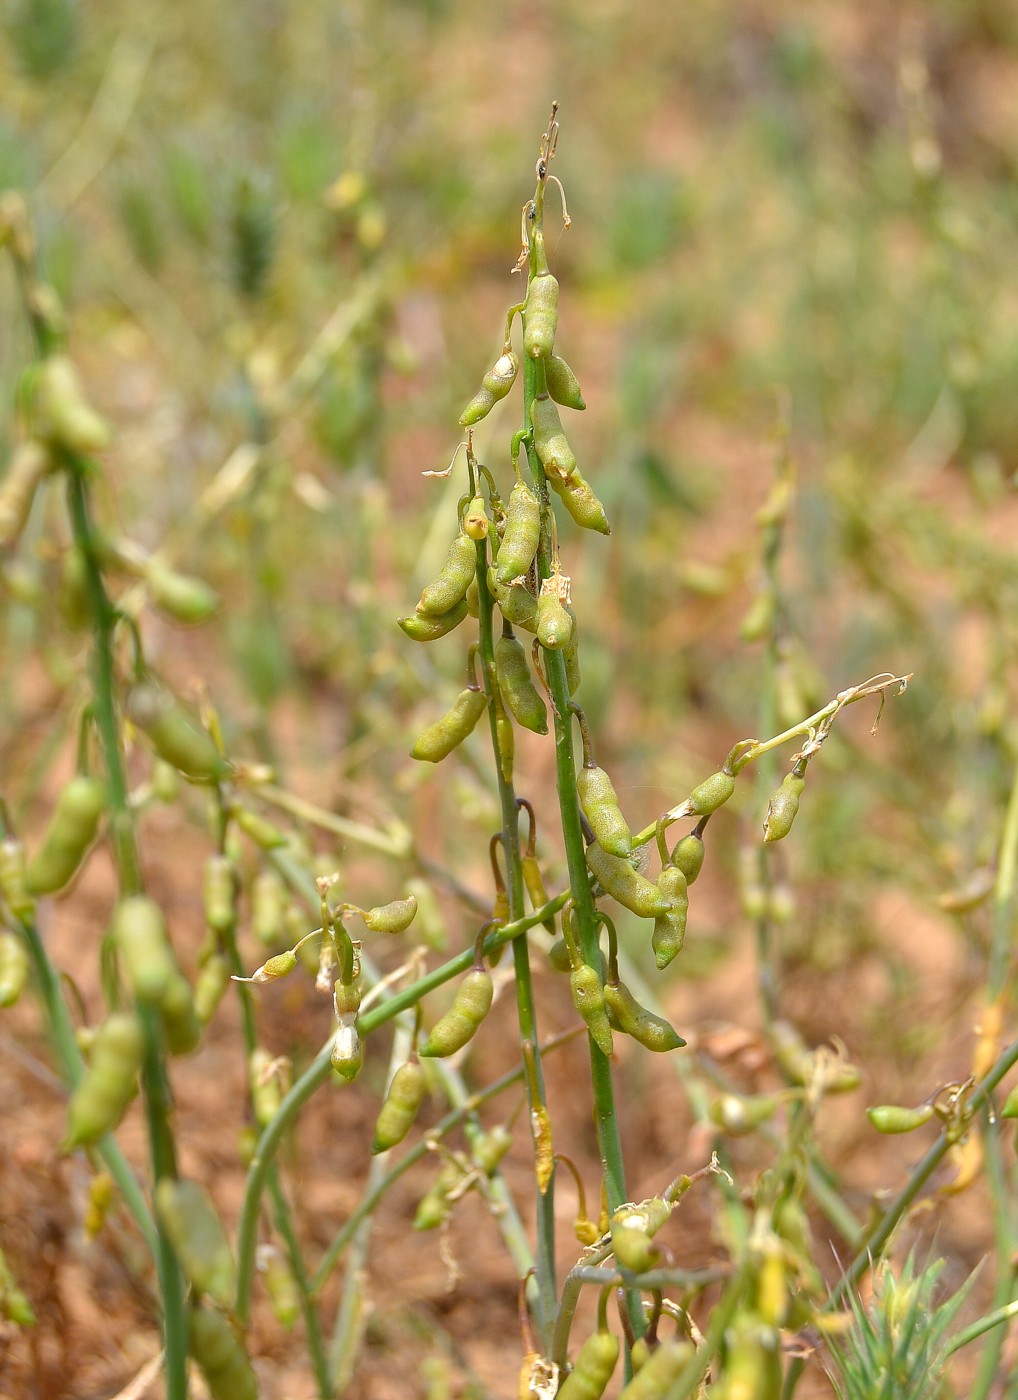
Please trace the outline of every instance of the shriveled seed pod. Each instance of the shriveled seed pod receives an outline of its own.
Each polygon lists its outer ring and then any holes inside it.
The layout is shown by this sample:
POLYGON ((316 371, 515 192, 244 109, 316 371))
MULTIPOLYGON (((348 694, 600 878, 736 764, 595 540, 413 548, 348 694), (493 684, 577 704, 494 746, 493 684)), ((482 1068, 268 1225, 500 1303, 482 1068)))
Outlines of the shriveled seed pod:
POLYGON ((206 621, 218 611, 221 601, 217 592, 203 580, 176 572, 154 558, 148 562, 144 571, 144 577, 152 603, 162 612, 173 619, 184 624, 193 625, 206 621))
POLYGON ((606 851, 615 856, 627 857, 632 849, 632 834, 623 816, 615 789, 607 772, 598 766, 583 766, 577 775, 576 782, 580 805, 598 844, 606 851))
POLYGON ((541 735, 548 733, 547 709, 543 698, 533 684, 525 648, 515 636, 503 634, 495 643, 494 654, 496 678, 506 707, 521 726, 541 735))
POLYGON ((481 387, 460 416, 459 423, 461 427, 471 427, 485 417, 495 403, 507 395, 515 382, 520 361, 508 343, 496 363, 483 377, 481 387))
POLYGON ((418 737, 411 751, 411 756, 417 760, 436 763, 448 756, 473 730, 486 709, 487 701, 484 692, 475 686, 469 686, 462 690, 446 714, 423 731, 418 737))
POLYGON ((886 1134, 898 1134, 910 1132, 930 1121, 934 1114, 934 1107, 930 1104, 925 1104, 912 1108, 895 1105, 882 1105, 867 1108, 866 1113, 872 1126, 879 1132, 886 1134))
POLYGON ((537 637, 543 647, 548 650, 561 650, 569 646, 574 636, 575 619, 571 609, 562 599, 556 590, 543 587, 537 605, 537 637))
POLYGON ((685 940, 688 910, 687 876, 676 866, 670 865, 663 868, 657 883, 657 889, 668 902, 668 910, 656 918, 651 942, 658 970, 664 970, 681 950, 685 940))
POLYGON ((518 479, 512 490, 507 506, 505 531, 499 546, 494 575, 499 583, 508 584, 515 578, 526 575, 529 571, 539 545, 541 507, 538 499, 525 483, 518 479))
POLYGON ((736 780, 731 774, 721 770, 712 775, 692 791, 686 803, 689 811, 699 816, 707 815, 715 811, 728 801, 734 792, 736 780))
POLYGON ((772 842, 782 839, 789 833, 798 809, 801 795, 805 786, 805 779, 792 772, 786 774, 779 789, 769 800, 764 827, 764 842, 772 842))
POLYGON ((243 1345, 224 1313, 200 1306, 189 1313, 190 1351, 203 1374, 212 1400, 258 1400, 259 1390, 258 1383, 243 1345))
POLYGON ((411 894, 405 898, 392 901, 384 905, 374 907, 364 912, 362 916, 366 926, 370 931, 396 934, 404 932, 410 925, 416 916, 418 907, 416 897, 411 894))
POLYGON ((680 869, 686 878, 688 886, 694 883, 702 868, 705 854, 704 841, 694 833, 690 832, 679 840, 671 852, 670 863, 680 869))
POLYGON ((664 1053, 683 1046, 687 1043, 664 1018, 657 1016, 639 1003, 624 983, 608 981, 604 987, 604 999, 606 1008, 620 1029, 651 1051, 664 1053))
POLYGON ((545 365, 546 381, 550 397, 561 405, 576 410, 584 410, 586 406, 577 377, 566 361, 556 354, 551 354, 546 359, 545 365))
POLYGON ((225 1307, 231 1306, 235 1284, 235 1267, 226 1231, 212 1202, 198 1183, 190 1180, 165 1177, 157 1182, 154 1197, 157 1217, 171 1244, 185 1276, 197 1294, 206 1294, 225 1307))
POLYGON ((146 895, 135 895, 119 900, 114 912, 111 927, 112 942, 122 961, 127 978, 136 999, 150 1005, 162 1004, 171 981, 179 970, 170 942, 165 918, 158 904, 146 895))
POLYGON ((426 1090, 426 1076, 417 1058, 412 1056, 408 1061, 399 1067, 394 1074, 377 1120, 371 1150, 374 1155, 390 1150, 404 1140, 415 1120, 426 1090))
POLYGON ((436 578, 424 588, 416 609, 418 613, 433 618, 441 617, 464 600, 468 586, 476 571, 477 553, 474 540, 461 530, 452 542, 445 562, 436 578))
POLYGON ((38 487, 52 466, 52 458, 47 448, 37 440, 21 442, 14 450, 0 484, 0 550, 7 550, 18 541, 27 522, 38 487))
POLYGON ((34 387, 34 429, 38 436, 53 442, 69 452, 86 455, 104 450, 110 443, 110 430, 106 423, 89 404, 72 361, 65 355, 50 355, 39 365, 34 387))
POLYGON ((571 994, 574 1005, 587 1026, 591 1038, 606 1057, 613 1053, 612 1033, 606 1009, 604 991, 599 973, 584 962, 571 968, 569 976, 571 994))
POLYGON ((579 471, 575 470, 565 481, 555 476, 548 476, 549 483, 563 503, 574 522, 582 528, 590 529, 607 536, 611 534, 611 529, 603 504, 579 471))
POLYGON ((524 329, 524 349, 526 354, 535 359, 547 357, 553 353, 558 317, 559 285, 557 280, 551 272, 544 271, 530 279, 523 317, 524 329))
POLYGON ((537 396, 532 404, 532 421, 534 448, 549 480, 563 482, 568 481, 576 469, 577 463, 562 426, 557 406, 546 392, 537 396))
POLYGON ((465 597, 461 597, 460 601, 451 607, 447 612, 436 615, 418 613, 399 619, 398 624, 403 632, 412 640, 420 642, 430 642, 445 636, 461 623, 467 615, 467 606, 465 597))
POLYGON ((474 967, 469 971, 457 990, 452 1007, 434 1026, 420 1052, 422 1056, 444 1057, 454 1054, 469 1042, 490 1009, 493 995, 493 986, 490 974, 486 970, 474 967))
POLYGON ((595 843, 587 848, 586 857, 587 865, 603 889, 625 907, 642 918, 656 918, 669 912, 672 907, 667 897, 652 883, 636 871, 628 858, 612 856, 595 843))
POLYGON ((24 940, 15 933, 7 931, 0 934, 0 1008, 10 1007, 17 1002, 27 983, 30 965, 29 954, 24 940))
POLYGON ((137 1078, 144 1051, 144 1037, 138 1019, 131 1014, 113 1013, 96 1029, 92 1042, 90 1058, 84 1075, 75 1088, 70 1100, 68 1132, 60 1148, 65 1154, 79 1147, 92 1145, 118 1125, 137 1091, 137 1078))
POLYGON ((151 742, 158 756, 176 768, 186 777, 196 782, 213 783, 225 777, 230 771, 230 765, 219 752, 212 737, 182 702, 165 687, 150 677, 137 683, 128 694, 126 708, 129 717, 151 742))
POLYGON ((574 1367, 557 1392, 556 1400, 600 1400, 616 1368, 620 1351, 620 1340, 613 1334, 607 1331, 598 1330, 583 1343, 574 1367))
POLYGON ((54 893, 66 886, 77 871, 97 834, 105 803, 105 786, 100 780, 86 776, 79 776, 72 779, 60 793, 54 813, 39 850, 27 859, 26 882, 28 893, 35 896, 54 893))

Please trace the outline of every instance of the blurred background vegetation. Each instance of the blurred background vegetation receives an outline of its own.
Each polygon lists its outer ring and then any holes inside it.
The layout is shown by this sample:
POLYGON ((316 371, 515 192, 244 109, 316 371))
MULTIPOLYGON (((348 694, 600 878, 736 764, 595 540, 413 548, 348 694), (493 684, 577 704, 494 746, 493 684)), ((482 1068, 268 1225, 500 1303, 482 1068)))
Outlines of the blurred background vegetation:
MULTIPOLYGON (((412 648, 394 626, 444 554, 461 485, 422 480, 453 455, 456 417, 499 348, 504 310, 517 296, 518 221, 552 96, 562 104, 558 160, 573 223, 549 248, 563 291, 560 343, 582 382, 589 409, 568 427, 582 467, 609 509, 612 537, 562 541, 583 639, 583 699, 635 829, 684 796, 742 736, 780 729, 872 672, 915 672, 871 739, 872 712, 851 711, 818 760, 775 880, 796 893, 776 932, 781 1005, 813 1040, 837 1032, 869 1075, 869 1102, 965 1076, 990 924, 985 909, 954 916, 937 902, 992 862, 1018 750, 1016 721, 1018 298, 1013 272, 1018 220, 1018 16, 995 0, 936 0, 923 4, 717 0, 670 8, 640 0, 478 7, 451 0, 254 0, 216 5, 5 0, 0 48, 0 186, 25 190, 40 228, 44 273, 68 304, 70 345, 94 401, 116 426, 102 505, 112 526, 212 582, 224 601, 218 618, 191 632, 151 619, 153 659, 180 683, 200 675, 220 710, 232 751, 275 762, 283 783, 339 812, 406 823, 427 858, 481 888, 496 799, 482 758, 423 775, 405 758, 411 739, 460 685, 460 647, 412 648), (756 516, 773 483, 785 433, 797 487, 776 573, 769 584, 756 516)), ((0 753, 12 797, 30 814, 66 741, 82 644, 64 608, 67 525, 55 492, 38 505, 22 548, 6 561, 0 753)), ((777 766, 718 819, 684 965, 669 996, 676 1014, 753 1024, 750 925, 738 908, 738 848, 756 833, 777 766)), ((0 463, 13 443, 13 404, 30 343, 7 266, 0 273, 0 463)), ((837 1147, 862 1192, 903 1159, 876 1152, 857 1106, 837 1147)), ((475 434, 479 453, 507 490, 510 418, 496 410, 475 434)), ((962 1207, 940 1238, 971 1267, 988 1243, 962 1207)), ((520 745, 521 791, 550 781, 549 745, 520 745)))

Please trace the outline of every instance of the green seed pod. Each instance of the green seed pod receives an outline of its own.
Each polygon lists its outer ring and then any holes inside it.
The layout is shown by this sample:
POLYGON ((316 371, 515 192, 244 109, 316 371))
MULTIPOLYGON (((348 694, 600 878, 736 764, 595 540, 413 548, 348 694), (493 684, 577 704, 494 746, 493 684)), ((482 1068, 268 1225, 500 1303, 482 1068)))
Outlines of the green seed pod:
POLYGON ((642 1273, 653 1268, 660 1262, 661 1254, 646 1232, 632 1226, 613 1221, 611 1229, 612 1251, 620 1267, 634 1273, 642 1273))
MULTIPOLYGON (((810 1050, 794 1026, 784 1019, 773 1022, 770 1032, 770 1039, 777 1064, 792 1083, 804 1086, 810 1084, 815 1073, 817 1052, 810 1050)), ((862 1082, 858 1067, 842 1059, 834 1065, 827 1063, 824 1070, 824 1087, 826 1093, 840 1093, 853 1091, 862 1082)))
POLYGON ((227 1235, 216 1209, 203 1189, 195 1181, 165 1177, 157 1182, 154 1194, 156 1215, 177 1257, 183 1273, 197 1294, 206 1294, 226 1308, 232 1304, 235 1285, 235 1267, 227 1235))
POLYGON ((414 1220, 414 1229, 421 1231, 436 1228, 448 1219, 451 1212, 450 1192, 461 1182, 463 1172, 454 1162, 446 1162, 432 1186, 419 1203, 414 1220))
POLYGON ((9 835, 0 844, 0 895, 15 918, 22 921, 34 918, 35 902, 27 887, 27 869, 24 843, 9 835))
POLYGON ((609 1015, 615 1018, 619 1029, 652 1051, 664 1053, 683 1046, 687 1043, 665 1019, 654 1014, 640 1004, 624 984, 610 981, 604 985, 604 999, 609 1015))
POLYGON ((549 963, 553 971, 560 973, 567 973, 571 971, 571 964, 568 946, 565 939, 561 937, 552 942, 547 954, 549 963))
POLYGON ((63 555, 57 592, 57 606, 63 621, 70 630, 78 631, 87 625, 91 617, 91 604, 88 589, 88 569, 83 552, 73 545, 63 555))
POLYGON ((226 933, 233 929, 236 919, 234 868, 228 856, 214 853, 206 859, 203 869, 203 911, 208 927, 218 933, 226 933))
POLYGON ((28 1298, 18 1285, 4 1253, 0 1248, 0 1317, 20 1327, 30 1327, 35 1325, 37 1319, 28 1298))
POLYGON ((549 481, 567 482, 576 470, 577 462, 563 430, 557 407, 548 394, 537 395, 532 406, 532 420, 534 448, 549 481))
POLYGON ((579 688, 581 680, 578 646, 574 634, 574 639, 563 651, 569 695, 573 696, 579 688))
POLYGON ((263 984, 284 978, 294 971, 297 965, 297 955, 291 950, 286 950, 271 957, 254 972, 249 980, 253 983, 263 984))
POLYGON ((1009 1092, 1004 1104, 999 1112, 999 1117, 1007 1119, 1011 1119, 1018 1118, 1018 1085, 1014 1085, 1009 1092))
POLYGON ((742 1136, 750 1133, 773 1117, 780 1103, 779 1097, 772 1095, 761 1095, 749 1097, 728 1092, 711 1101, 708 1111, 710 1119, 726 1133, 735 1136, 742 1136))
POLYGON ((222 1313, 200 1306, 189 1313, 189 1329, 191 1354, 203 1373, 212 1400, 258 1400, 259 1390, 258 1383, 244 1347, 227 1319, 222 1313))
POLYGON ((426 1091, 426 1077, 422 1067, 416 1057, 412 1057, 399 1067, 394 1074, 377 1120, 371 1150, 373 1154, 386 1152, 404 1140, 416 1118, 426 1091))
POLYGON ((577 377, 565 360, 556 354, 550 354, 546 359, 545 368, 547 385, 550 396, 559 404, 575 410, 584 410, 586 406, 577 377))
POLYGON ((292 1329, 301 1314, 301 1296, 295 1277, 288 1261, 281 1250, 267 1246, 260 1259, 259 1266, 274 1315, 279 1323, 288 1331, 292 1329))
POLYGON ((671 852, 670 863, 683 872, 688 885, 694 883, 702 868, 705 854, 704 841, 692 831, 680 839, 671 852))
POLYGON ((445 1057, 453 1054, 468 1043, 489 1011, 493 995, 493 986, 490 974, 485 970, 474 967, 466 976, 457 991, 452 1006, 433 1028, 420 1052, 423 1057, 445 1057))
POLYGON ((476 619, 479 617, 479 592, 476 572, 468 587, 464 600, 467 606, 468 615, 476 619))
POLYGON ((791 772, 786 774, 779 789, 769 800, 764 827, 764 842, 770 842, 782 839, 788 834, 798 810, 801 795, 805 786, 805 779, 791 772))
POLYGON ((54 813, 39 850, 27 860, 26 883, 29 894, 36 896, 57 892, 67 885, 81 865, 97 834, 105 803, 105 785, 97 778, 79 776, 72 779, 60 793, 54 813))
POLYGON ((104 450, 110 443, 110 431, 107 424, 94 410, 88 402, 73 363, 65 355, 51 355, 39 365, 34 387, 34 428, 38 436, 53 442, 72 453, 87 455, 104 450))
POLYGON ((140 1025, 134 1015, 113 1013, 95 1030, 88 1067, 70 1099, 68 1132, 61 1146, 61 1152, 68 1153, 76 1148, 93 1145, 120 1123, 137 1090, 137 1078, 144 1052, 144 1036, 140 1025))
POLYGON ((664 970, 681 950, 685 940, 688 910, 687 880, 684 872, 675 865, 663 867, 657 883, 657 889, 668 902, 667 912, 657 917, 652 938, 652 947, 659 970, 664 970))
POLYGON ((598 1330, 583 1343, 574 1367, 557 1392, 556 1400, 600 1400, 615 1370, 620 1352, 620 1343, 618 1338, 610 1332, 598 1330))
POLYGON ((611 1029, 606 1010, 604 992, 600 976, 595 969, 583 963, 570 969, 569 977, 571 994, 574 1005, 587 1026, 591 1038, 605 1056, 611 1056, 613 1049, 611 1029))
POLYGON ((472 686, 462 690, 446 714, 423 731, 418 737, 411 751, 411 757, 421 761, 436 763, 448 756, 474 729, 487 707, 486 695, 479 688, 472 686))
POLYGON ((873 1127, 879 1132, 885 1134, 898 1134, 910 1132, 930 1121, 934 1114, 934 1107, 930 1104, 924 1104, 915 1108, 909 1108, 896 1105, 883 1105, 866 1108, 866 1114, 873 1127))
POLYGON ((402 631, 412 640, 420 642, 430 642, 445 636, 461 623, 467 615, 467 605, 464 596, 447 611, 439 615, 417 613, 397 620, 402 631))
POLYGON ((256 1121, 260 1127, 266 1126, 276 1114, 282 1102, 283 1092, 274 1058, 265 1048, 257 1047, 251 1054, 249 1060, 249 1079, 253 1109, 256 1121))
POLYGON ((523 316, 525 353, 535 359, 549 357, 553 352, 558 316, 559 287, 557 279, 549 272, 542 272, 530 279, 523 316))
POLYGON ((587 847, 586 856, 587 865, 604 891, 640 917, 653 918, 669 913, 672 907, 667 897, 653 884, 636 871, 628 858, 612 856, 595 843, 587 847))
POLYGON ((518 358, 508 343, 496 363, 483 377, 481 387, 460 416, 459 423, 463 427, 470 427, 485 417, 495 403, 507 395, 515 382, 519 366, 518 358))
POLYGON ((28 981, 30 962, 27 948, 22 938, 12 932, 2 932, 0 936, 0 1009, 15 1005, 28 981))
POLYGON ((452 542, 445 562, 436 578, 426 586, 417 605, 417 612, 431 618, 441 617, 457 605, 464 602, 468 586, 475 573, 477 564, 477 553, 474 540, 461 530, 452 542))
MULTIPOLYGON (((464 514, 462 524, 463 531, 474 543, 487 537, 490 524, 485 508, 485 503, 482 496, 478 495, 471 499, 464 514)), ((476 569, 471 579, 472 585, 476 591, 476 569)))
POLYGON ((632 834, 621 811, 616 792, 607 772, 598 766, 584 766, 577 775, 576 782, 580 805, 597 842, 604 851, 619 857, 627 857, 632 849, 632 834))
POLYGON ((174 694, 151 677, 137 683, 128 694, 126 708, 129 718, 147 737, 158 755, 192 781, 204 783, 214 783, 229 774, 230 766, 219 752, 210 734, 174 694))
POLYGON ((526 584, 502 584, 497 581, 493 569, 488 569, 488 582, 503 617, 519 629, 534 633, 537 627, 537 599, 526 584))
POLYGON ((618 1400, 661 1400, 695 1354, 693 1343, 686 1341, 670 1340, 661 1343, 650 1354, 638 1372, 619 1394, 618 1400))
POLYGON ((745 1313, 737 1316, 727 1334, 728 1349, 723 1378, 720 1387, 714 1388, 720 1400, 770 1400, 781 1393, 782 1385, 781 1343, 777 1329, 764 1323, 758 1314, 745 1313))
POLYGON ((156 758, 153 764, 151 782, 153 796, 161 803, 169 805, 176 801, 180 793, 180 776, 176 768, 160 758, 156 758))
POLYGON ((566 481, 554 476, 548 476, 549 484, 563 502, 569 514, 576 524, 582 528, 590 529, 607 536, 612 532, 603 505, 581 473, 577 469, 566 481))
POLYGON ((569 646, 573 639, 574 633, 575 621, 572 611, 555 590, 543 587, 537 603, 537 636, 543 647, 548 650, 561 650, 569 646))
POLYGON ((548 733, 547 709, 543 698, 533 684, 525 648, 515 636, 503 635, 495 642, 494 655, 496 678, 506 707, 521 726, 541 735, 548 733))
POLYGON ((488 1177, 492 1177, 512 1146, 512 1133, 506 1125, 499 1124, 476 1139, 471 1146, 471 1154, 474 1164, 488 1177))
POLYGON ((231 980, 230 964, 224 956, 215 952, 205 963, 197 980, 194 991, 194 1013, 199 1023, 204 1026, 209 1023, 223 998, 231 980))
POLYGON ((151 1005, 161 1005, 171 981, 179 971, 170 942, 165 917, 155 901, 141 894, 120 899, 114 911, 111 927, 112 942, 121 959, 130 987, 138 1001, 151 1005))
POLYGON ((541 506, 539 500, 524 482, 518 480, 511 491, 506 510, 506 527, 499 546, 494 575, 499 583, 508 584, 518 577, 527 575, 537 551, 540 537, 541 506))
POLYGON ((218 611, 221 601, 217 592, 203 580, 176 572, 153 558, 147 564, 143 575, 151 601, 159 610, 176 621, 190 625, 204 622, 218 611))
POLYGON ((238 803, 231 806, 230 813, 236 824, 261 850, 272 850, 282 848, 288 844, 289 838, 281 829, 254 810, 238 803))
POLYGON ((717 772, 695 788, 690 795, 685 805, 689 812, 702 816, 712 813, 728 801, 734 792, 736 780, 732 775, 722 770, 717 772))
POLYGON ((181 1056, 193 1053, 201 1043, 202 1025, 196 1015, 193 990, 186 976, 181 972, 177 972, 170 981, 160 1007, 167 1052, 172 1055, 181 1056))
POLYGON ((404 932, 410 925, 416 916, 418 907, 416 898, 411 894, 405 898, 392 901, 382 906, 377 906, 363 913, 362 917, 367 928, 372 931, 395 934, 404 932))
POLYGON ((283 938, 286 903, 286 886, 278 872, 270 867, 259 872, 252 884, 250 897, 252 930, 256 939, 265 946, 276 946, 283 938))
POLYGON ((37 489, 52 466, 52 460, 48 449, 40 442, 30 440, 20 443, 14 450, 0 484, 0 550, 10 549, 21 536, 28 519, 37 489))
POLYGON ((358 1031, 356 1013, 340 1014, 333 1041, 330 1059, 333 1068, 341 1078, 349 1082, 356 1078, 363 1064, 363 1043, 358 1031))

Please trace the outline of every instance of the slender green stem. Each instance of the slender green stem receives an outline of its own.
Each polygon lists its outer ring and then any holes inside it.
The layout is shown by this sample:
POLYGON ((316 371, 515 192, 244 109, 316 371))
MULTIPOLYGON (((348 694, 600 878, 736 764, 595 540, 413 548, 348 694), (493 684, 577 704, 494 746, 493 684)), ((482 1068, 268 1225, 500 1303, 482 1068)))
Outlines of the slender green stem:
POLYGON ((1018 1315, 1018 1299, 996 1308, 956 1334, 945 1348, 945 1355, 949 1356, 991 1330, 1000 1326, 1018 1315))

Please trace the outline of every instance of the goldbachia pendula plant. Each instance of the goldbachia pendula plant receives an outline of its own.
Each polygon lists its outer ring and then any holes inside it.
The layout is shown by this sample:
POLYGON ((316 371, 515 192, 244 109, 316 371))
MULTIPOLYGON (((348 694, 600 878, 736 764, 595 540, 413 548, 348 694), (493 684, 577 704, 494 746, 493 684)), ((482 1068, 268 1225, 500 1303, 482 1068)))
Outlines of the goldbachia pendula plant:
MULTIPOLYGON (((63 310, 39 276, 28 210, 16 195, 0 203, 0 242, 12 260, 37 351, 19 386, 17 439, 0 486, 0 548, 9 588, 18 575, 11 566, 39 495, 61 498, 66 521, 62 591, 67 621, 88 637, 71 777, 56 797, 46 829, 26 847, 6 798, 0 806, 0 1008, 14 1004, 30 985, 39 994, 70 1097, 62 1152, 84 1154, 95 1169, 85 1229, 94 1238, 118 1194, 150 1251, 157 1281, 167 1400, 186 1400, 193 1364, 214 1400, 247 1400, 260 1392, 250 1332, 253 1290, 262 1286, 283 1327, 301 1319, 317 1396, 341 1395, 354 1363, 365 1232, 388 1189, 427 1158, 414 1228, 443 1231, 468 1191, 490 1208, 522 1286, 524 1355, 517 1393, 526 1400, 596 1400, 614 1383, 625 1400, 770 1400, 793 1392, 802 1364, 786 1357, 782 1335, 826 1322, 886 1247, 910 1203, 941 1158, 952 1155, 959 1190, 980 1171, 977 1118, 1018 1056, 1018 1045, 999 1052, 1000 1017, 987 1016, 976 1072, 916 1107, 871 1107, 868 1121, 883 1134, 941 1129, 909 1181, 867 1228, 855 1219, 824 1168, 812 1131, 825 1096, 855 1088, 860 1076, 842 1047, 811 1047, 765 1003, 767 1042, 780 1089, 745 1095, 687 1047, 640 968, 679 976, 694 886, 709 854, 711 821, 734 796, 747 765, 797 742, 785 776, 761 807, 762 835, 753 859, 791 834, 812 765, 845 706, 904 689, 907 677, 884 675, 842 691, 820 710, 769 739, 737 742, 718 769, 648 826, 634 831, 579 700, 583 599, 573 600, 568 565, 580 531, 610 537, 609 516, 568 440, 569 414, 585 410, 581 388, 558 343, 559 286, 545 244, 549 186, 565 197, 551 169, 559 133, 554 106, 522 216, 522 248, 513 272, 527 284, 504 318, 501 352, 461 414, 465 472, 444 564, 399 625, 409 643, 461 649, 463 685, 411 744, 413 761, 440 766, 487 733, 501 822, 490 838, 491 904, 462 949, 428 970, 428 950, 445 936, 444 919, 421 865, 366 908, 344 897, 345 873, 317 866, 306 832, 316 827, 405 865, 411 842, 323 810, 278 786, 273 771, 231 752, 209 695, 196 707, 151 663, 146 608, 179 625, 201 625, 219 605, 209 586, 177 568, 171 549, 150 552, 98 523, 95 501, 111 430, 90 404, 67 347, 63 310), (372 1163, 363 1196, 316 1262, 301 1241, 279 1150, 318 1091, 349 1092, 391 1028, 389 1067, 364 1162, 372 1163), (204 1186, 181 1173, 172 1092, 175 1060, 196 1053, 227 996, 239 999, 245 1090, 244 1197, 232 1231, 204 1186), (624 1039, 673 1065, 719 1150, 638 1202, 628 1192, 612 1065, 624 1039), (146 888, 141 842, 146 809, 191 791, 203 798, 210 840, 199 883, 205 935, 195 969, 182 957, 165 910, 146 888), (63 897, 100 844, 109 847, 117 881, 101 949, 102 1013, 89 1022, 72 1007, 37 926, 38 901, 63 897), (589 1096, 601 1167, 594 1221, 580 1172, 556 1140, 544 1082, 547 1055, 581 1035, 590 1056, 589 1096), (263 1043, 258 999, 265 985, 306 973, 332 1005, 332 1031, 301 1073, 263 1043), (729 1257, 711 1268, 683 1269, 668 1243, 668 1221, 695 1185, 715 1192, 729 1257), (487 1028, 499 984, 512 983, 521 1056, 498 1081, 469 1087, 462 1067, 487 1028), (534 1236, 528 1237, 502 1174, 518 1115, 485 1124, 482 1108, 522 1084, 533 1166, 534 1236), (806 1198, 823 1208, 853 1246, 841 1284, 827 1291, 812 1255, 806 1198), (728 1137, 770 1133, 774 1162, 754 1184, 737 1188, 723 1158, 728 1137), (514 746, 520 729, 552 747, 555 790, 517 793, 514 746), (498 461, 479 462, 472 429, 518 389, 518 424, 498 461), (562 1166, 577 1188, 576 1263, 560 1281, 555 1181, 562 1166), (533 957, 559 972, 564 1030, 541 1039, 534 998, 533 957), (142 1182, 117 1145, 115 1131, 140 1097, 149 1147, 148 1181, 142 1182), (328 1343, 322 1297, 347 1249, 357 1249, 328 1343), (582 1292, 597 1290, 596 1330, 571 1337, 582 1292), (615 930, 619 914, 638 927, 646 957, 633 957, 615 930), (423 1132, 416 1124, 426 1104, 444 1096, 449 1109, 423 1132), (564 886, 550 889, 548 854, 564 853, 564 886), (262 950, 255 970, 242 954, 241 934, 262 950), (512 969, 491 970, 508 945, 512 969)), ((31 1305, 0 1254, 0 1310, 16 1326, 32 1325, 31 1305)), ((213 496, 222 510, 232 488, 220 481, 213 496)), ((1018 814, 1007 828, 1012 868, 1018 814)))

